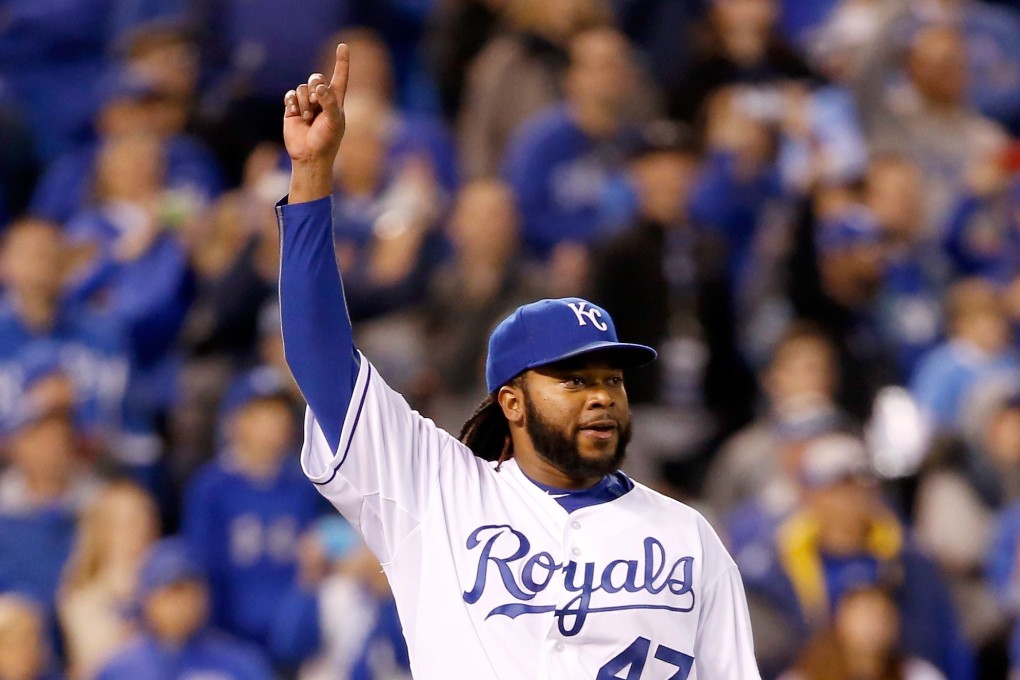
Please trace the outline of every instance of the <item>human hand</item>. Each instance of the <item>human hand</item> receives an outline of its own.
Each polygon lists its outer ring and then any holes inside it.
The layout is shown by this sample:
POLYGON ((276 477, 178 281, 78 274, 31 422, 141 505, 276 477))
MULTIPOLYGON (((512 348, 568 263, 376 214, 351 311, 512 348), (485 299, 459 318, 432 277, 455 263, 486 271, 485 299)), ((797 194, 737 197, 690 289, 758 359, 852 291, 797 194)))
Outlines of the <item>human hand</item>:
POLYGON ((312 74, 306 83, 285 94, 284 143, 292 162, 290 201, 295 203, 317 199, 330 194, 332 190, 332 168, 345 128, 343 104, 346 93, 350 66, 350 58, 348 46, 342 43, 337 46, 334 71, 328 85, 322 74, 312 74))

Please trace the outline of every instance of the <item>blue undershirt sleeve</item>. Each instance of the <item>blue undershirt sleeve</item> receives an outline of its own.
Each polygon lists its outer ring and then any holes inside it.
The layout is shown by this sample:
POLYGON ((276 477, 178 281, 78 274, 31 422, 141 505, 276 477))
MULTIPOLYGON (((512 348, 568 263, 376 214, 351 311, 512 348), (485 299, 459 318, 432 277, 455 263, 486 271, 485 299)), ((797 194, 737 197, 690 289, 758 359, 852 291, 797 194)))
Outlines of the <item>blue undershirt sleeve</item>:
POLYGON ((338 448, 342 426, 352 396, 360 365, 335 254, 332 224, 332 196, 291 206, 284 197, 276 207, 281 247, 281 258, 279 291, 283 337, 286 360, 303 395, 333 450, 338 448))

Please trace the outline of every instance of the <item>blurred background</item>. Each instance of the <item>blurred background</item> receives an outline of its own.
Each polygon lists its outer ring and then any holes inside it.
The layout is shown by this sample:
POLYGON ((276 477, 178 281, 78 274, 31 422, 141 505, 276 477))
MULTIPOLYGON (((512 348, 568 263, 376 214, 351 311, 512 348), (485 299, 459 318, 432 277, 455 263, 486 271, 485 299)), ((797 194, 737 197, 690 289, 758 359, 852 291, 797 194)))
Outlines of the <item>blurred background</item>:
POLYGON ((273 205, 287 192, 289 169, 281 144, 282 96, 314 71, 330 73, 337 40, 352 47, 348 129, 335 170, 335 241, 358 345, 414 407, 454 433, 484 395, 484 344, 493 325, 520 303, 541 297, 586 296, 610 310, 622 339, 656 346, 660 361, 626 377, 636 426, 625 469, 639 480, 700 509, 719 528, 740 567, 751 604, 757 654, 765 680, 1020 679, 1020 143, 1020 10, 1015 3, 972 0, 134 0, 0 0, 0 680, 187 678, 346 680, 407 678, 407 653, 390 593, 370 552, 302 477, 298 463, 303 403, 284 363, 275 285, 279 256, 273 205))

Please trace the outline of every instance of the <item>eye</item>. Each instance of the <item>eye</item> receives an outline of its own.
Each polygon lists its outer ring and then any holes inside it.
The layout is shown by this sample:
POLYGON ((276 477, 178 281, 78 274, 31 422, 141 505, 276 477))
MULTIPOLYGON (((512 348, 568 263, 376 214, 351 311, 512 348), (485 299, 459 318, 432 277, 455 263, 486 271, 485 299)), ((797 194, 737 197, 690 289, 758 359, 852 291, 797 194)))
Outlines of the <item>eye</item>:
POLYGON ((618 376, 613 376, 608 379, 607 382, 610 386, 617 387, 622 386, 623 382, 623 375, 616 375, 618 376))
POLYGON ((564 380, 564 384, 569 387, 573 388, 577 388, 584 387, 586 383, 583 377, 579 375, 572 375, 574 376, 569 376, 564 380))

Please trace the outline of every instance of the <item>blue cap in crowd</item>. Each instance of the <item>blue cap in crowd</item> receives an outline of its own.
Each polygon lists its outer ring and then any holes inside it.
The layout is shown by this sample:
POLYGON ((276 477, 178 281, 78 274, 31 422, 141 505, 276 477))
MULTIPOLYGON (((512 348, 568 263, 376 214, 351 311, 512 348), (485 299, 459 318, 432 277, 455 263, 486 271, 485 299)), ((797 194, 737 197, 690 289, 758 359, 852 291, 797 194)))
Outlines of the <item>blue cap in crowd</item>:
POLYGON ((816 235, 816 244, 819 251, 823 253, 841 252, 861 246, 871 246, 879 244, 881 240, 881 231, 876 219, 870 210, 862 206, 855 206, 842 212, 835 217, 821 222, 816 235))
POLYGON ((289 401, 290 397, 284 382, 287 378, 279 373, 273 366, 261 366, 250 371, 235 381, 222 398, 220 413, 221 418, 230 417, 244 407, 256 400, 266 400, 277 399, 289 401))
POLYGON ((205 574, 201 566, 192 556, 184 540, 178 537, 172 537, 158 541, 148 551, 141 569, 136 590, 136 603, 140 606, 157 590, 167 586, 189 581, 205 581, 205 574))
POLYGON ((486 380, 489 393, 493 392, 526 370, 594 352, 608 352, 614 364, 624 369, 648 364, 656 358, 656 351, 648 346, 619 342, 611 316, 603 308, 580 298, 543 299, 521 306, 497 326, 490 337, 486 365, 486 380))

